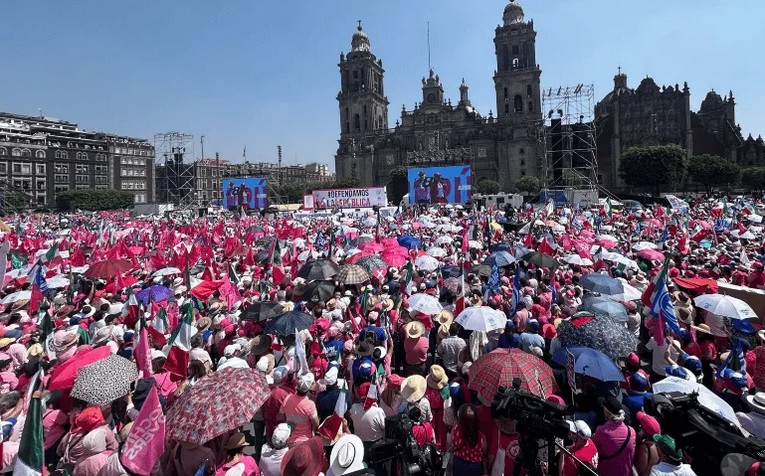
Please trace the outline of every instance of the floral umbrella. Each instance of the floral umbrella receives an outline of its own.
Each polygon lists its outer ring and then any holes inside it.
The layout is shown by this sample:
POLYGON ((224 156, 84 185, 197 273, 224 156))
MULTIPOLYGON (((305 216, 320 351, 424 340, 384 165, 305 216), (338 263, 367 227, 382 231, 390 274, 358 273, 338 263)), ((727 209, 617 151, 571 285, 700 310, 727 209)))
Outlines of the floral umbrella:
POLYGON ((519 378, 522 389, 540 397, 545 398, 555 392, 557 388, 552 370, 542 359, 516 348, 509 349, 497 349, 478 358, 470 368, 470 377, 469 388, 476 391, 480 399, 485 402, 492 402, 499 386, 512 387, 514 378, 519 378))
POLYGON ((136 366, 132 361, 117 355, 113 355, 83 367, 79 370, 71 392, 72 397, 97 405, 106 405, 130 393, 131 385, 138 377, 138 372, 136 366))
POLYGON ((598 318, 594 314, 586 312, 580 312, 561 323, 558 329, 558 337, 563 346, 585 346, 599 351, 615 359, 626 356, 637 348, 637 340, 624 326, 608 318, 598 318))
POLYGON ((359 259, 355 264, 359 265, 370 273, 377 269, 384 268, 387 270, 388 265, 383 259, 378 256, 374 255, 366 256, 359 259))
POLYGON ((270 391, 264 374, 255 369, 245 368, 227 368, 204 377, 180 396, 167 412, 166 433, 168 438, 173 440, 201 444, 227 432, 238 428, 248 423, 270 395, 270 391), (200 422, 200 415, 214 415, 216 417, 200 422))

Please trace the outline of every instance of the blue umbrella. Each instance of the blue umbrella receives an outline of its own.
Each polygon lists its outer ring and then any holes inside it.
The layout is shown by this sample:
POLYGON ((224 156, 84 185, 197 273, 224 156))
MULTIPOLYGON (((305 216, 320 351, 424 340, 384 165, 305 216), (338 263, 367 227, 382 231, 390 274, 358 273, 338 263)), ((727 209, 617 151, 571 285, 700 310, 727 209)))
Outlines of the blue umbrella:
POLYGON ((620 369, 612 359, 603 353, 591 348, 579 346, 563 347, 554 353, 553 357, 553 361, 565 367, 567 358, 567 351, 572 353, 575 358, 575 362, 574 369, 575 373, 582 374, 594 378, 603 382, 620 381, 624 381, 624 377, 620 369))
POLYGON ((604 274, 596 273, 592 273, 582 277, 580 280, 580 285, 585 289, 605 295, 615 295, 624 293, 624 288, 621 282, 604 274))
POLYGON ((137 294, 137 298, 145 305, 148 305, 149 298, 150 294, 153 302, 161 302, 167 300, 173 296, 173 291, 165 286, 159 285, 153 285, 149 287, 142 290, 137 294))
POLYGON ((520 245, 516 245, 515 248, 514 252, 514 256, 517 258, 525 255, 529 253, 529 249, 527 247, 520 245))
POLYGON ((507 251, 497 251, 488 256, 484 262, 484 264, 490 264, 495 263, 499 267, 511 266, 517 260, 507 251))
POLYGON ((409 235, 402 235, 397 240, 399 245, 403 246, 409 249, 423 249, 423 244, 421 240, 416 238, 409 235))
POLYGON ((455 278, 459 278, 463 273, 462 269, 458 266, 444 266, 441 271, 444 278, 445 279, 452 277, 455 278))
POLYGON ((612 319, 617 322, 627 322, 628 318, 628 314, 626 309, 622 303, 616 301, 606 296, 588 295, 584 297, 582 308, 593 313, 597 316, 601 316, 612 319))

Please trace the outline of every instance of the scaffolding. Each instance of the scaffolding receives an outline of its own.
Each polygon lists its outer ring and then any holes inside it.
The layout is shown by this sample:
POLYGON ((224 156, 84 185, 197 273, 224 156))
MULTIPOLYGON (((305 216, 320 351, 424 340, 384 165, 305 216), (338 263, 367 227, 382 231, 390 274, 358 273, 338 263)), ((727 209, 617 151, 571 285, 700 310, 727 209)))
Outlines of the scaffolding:
POLYGON ((544 159, 543 163, 544 186, 545 190, 598 190, 598 170, 596 150, 596 135, 594 115, 595 101, 593 85, 581 84, 571 87, 550 88, 542 92, 542 110, 544 114, 544 159))
POLYGON ((177 210, 194 209, 197 205, 194 157, 194 135, 176 132, 155 133, 154 142, 156 156, 162 165, 158 167, 157 194, 158 201, 162 203, 170 203, 175 205, 177 210))

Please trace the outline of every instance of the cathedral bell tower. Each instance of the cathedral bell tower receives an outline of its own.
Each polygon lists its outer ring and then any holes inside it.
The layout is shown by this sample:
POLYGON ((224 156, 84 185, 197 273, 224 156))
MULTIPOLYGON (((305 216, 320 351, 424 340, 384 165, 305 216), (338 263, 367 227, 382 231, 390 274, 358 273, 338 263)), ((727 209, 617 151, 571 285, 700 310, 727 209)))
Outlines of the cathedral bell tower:
POLYGON ((339 103, 340 127, 341 132, 338 151, 336 155, 336 173, 338 178, 356 177, 362 185, 370 185, 376 180, 373 169, 374 153, 373 141, 375 133, 388 130, 388 101, 384 93, 384 72, 381 60, 377 59, 370 49, 370 42, 359 21, 357 32, 352 35, 351 51, 346 54, 341 53, 339 63, 341 86, 337 99, 339 103))
POLYGON ((514 0, 510 0, 503 13, 503 26, 497 26, 494 40, 497 68, 494 77, 497 106, 497 117, 499 121, 524 122, 541 117, 540 81, 541 71, 536 63, 535 46, 536 33, 533 27, 533 21, 525 22, 523 8, 514 0))

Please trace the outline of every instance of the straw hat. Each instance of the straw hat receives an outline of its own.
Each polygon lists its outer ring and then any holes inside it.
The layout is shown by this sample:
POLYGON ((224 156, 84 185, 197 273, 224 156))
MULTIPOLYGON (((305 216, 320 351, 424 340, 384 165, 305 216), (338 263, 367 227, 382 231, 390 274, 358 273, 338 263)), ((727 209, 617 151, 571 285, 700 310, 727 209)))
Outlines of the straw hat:
POLYGON ((394 301, 391 298, 387 298, 382 301, 382 307, 383 311, 387 312, 393 309, 394 305, 394 301))
POLYGON ((425 326, 419 321, 412 321, 405 325, 405 330, 407 337, 414 339, 419 338, 425 334, 425 326))
POLYGON ((195 324, 196 328, 201 332, 203 332, 209 329, 212 325, 212 321, 209 317, 205 316, 200 318, 199 318, 195 324))
POLYGON ((73 346, 77 344, 79 337, 76 332, 71 332, 59 331, 54 334, 54 338, 53 347, 56 352, 63 352, 73 346))
POLYGON ((748 395, 745 397, 748 403, 752 409, 761 414, 765 414, 765 392, 757 392, 753 395, 748 395))
POLYGON ((247 444, 244 433, 239 432, 235 432, 228 438, 224 445, 224 449, 228 450, 245 447, 247 444))
POLYGON ((444 369, 444 368, 439 365, 431 365, 427 378, 427 383, 428 387, 432 388, 439 391, 446 386, 448 382, 448 378, 444 369))
POLYGON ((250 353, 253 355, 260 355, 264 354, 270 350, 272 344, 272 340, 270 336, 265 334, 254 337, 250 342, 250 353))
POLYGON ((425 393, 427 384, 426 379, 419 375, 413 375, 406 378, 402 383, 400 393, 404 400, 409 403, 414 403, 422 399, 425 393))
POLYGON ((108 325, 97 330, 92 343, 94 345, 100 344, 105 342, 111 338, 113 333, 114 325, 108 325))
POLYGON ((15 342, 17 338, 7 337, 2 337, 4 338, 0 338, 0 349, 2 349, 9 346, 15 342))
POLYGON ((708 334, 713 334, 713 333, 711 329, 707 324, 703 323, 698 326, 692 326, 692 328, 696 330, 698 332, 700 332, 708 334))
POLYGON ((436 319, 440 324, 450 326, 454 319, 454 314, 451 312, 447 310, 442 310, 438 315, 436 319))

